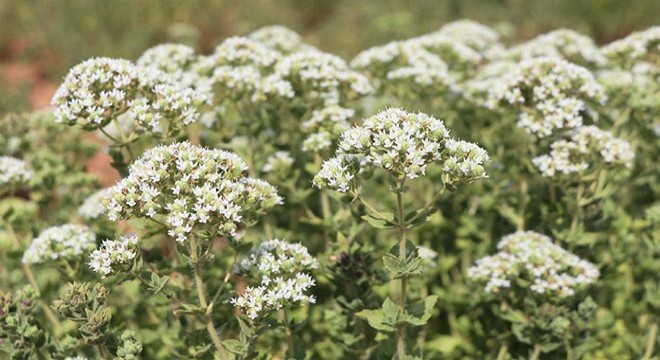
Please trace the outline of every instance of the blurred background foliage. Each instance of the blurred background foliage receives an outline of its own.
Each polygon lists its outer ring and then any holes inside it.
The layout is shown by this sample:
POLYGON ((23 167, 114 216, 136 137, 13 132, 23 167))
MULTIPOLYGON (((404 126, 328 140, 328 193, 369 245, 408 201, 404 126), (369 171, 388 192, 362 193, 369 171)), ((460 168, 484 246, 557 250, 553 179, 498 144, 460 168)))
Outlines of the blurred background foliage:
POLYGON ((342 0, 257 0, 251 1, 189 0, 0 0, 0 63, 26 62, 36 67, 37 75, 57 82, 71 66, 91 56, 106 56, 135 58, 151 45, 166 41, 190 42, 202 51, 209 51, 225 37, 249 32, 263 25, 283 24, 303 34, 308 42, 330 52, 349 58, 366 47, 435 30, 445 23, 457 19, 468 18, 496 26, 509 35, 510 42, 527 39, 552 29, 568 27, 591 36, 599 43, 605 43, 629 33, 658 23, 660 19, 660 1, 654 0, 342 0))

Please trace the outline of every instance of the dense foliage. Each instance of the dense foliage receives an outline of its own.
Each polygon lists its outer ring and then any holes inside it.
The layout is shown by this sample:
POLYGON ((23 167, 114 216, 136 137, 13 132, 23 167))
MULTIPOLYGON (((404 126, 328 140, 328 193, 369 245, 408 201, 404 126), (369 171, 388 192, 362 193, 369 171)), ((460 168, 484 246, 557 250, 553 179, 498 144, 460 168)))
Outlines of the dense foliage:
POLYGON ((181 44, 163 44, 147 50, 137 59, 91 58, 73 67, 54 95, 52 112, 6 115, 0 123, 0 287, 0 356, 16 359, 341 359, 654 359, 658 337, 660 249, 660 122, 660 27, 651 27, 600 48, 579 32, 560 29, 508 48, 496 30, 464 19, 445 25, 435 32, 366 49, 350 61, 311 46, 289 28, 272 26, 224 40, 210 55, 181 44), (109 153, 120 178, 112 187, 101 188, 87 170, 88 159, 97 151, 109 153))

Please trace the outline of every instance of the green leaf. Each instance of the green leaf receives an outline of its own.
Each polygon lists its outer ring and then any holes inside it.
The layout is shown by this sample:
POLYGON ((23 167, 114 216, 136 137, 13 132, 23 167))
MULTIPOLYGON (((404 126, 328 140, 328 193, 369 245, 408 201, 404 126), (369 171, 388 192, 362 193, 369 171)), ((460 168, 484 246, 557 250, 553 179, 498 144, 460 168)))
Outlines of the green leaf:
POLYGON ((427 222, 430 217, 436 213, 437 209, 438 208, 432 207, 425 210, 421 209, 408 213, 405 217, 405 221, 407 225, 407 228, 412 228, 423 224, 427 222), (413 218, 414 220, 410 222, 413 218))
POLYGON ((417 256, 412 257, 410 256, 406 259, 402 260, 397 256, 393 254, 389 253, 383 256, 384 267, 390 272, 393 279, 405 278, 409 278, 415 275, 420 275, 423 271, 422 260, 417 256))
POLYGON ((181 307, 175 310, 174 309, 174 314, 177 315, 191 315, 204 316, 206 313, 206 308, 203 308, 197 305, 191 304, 181 304, 181 307))
POLYGON ((438 299, 438 297, 434 295, 425 298, 423 301, 409 305, 406 309, 406 312, 401 321, 415 326, 421 326, 426 324, 433 314, 433 310, 438 299))
POLYGON ((371 327, 379 331, 390 332, 394 331, 400 311, 398 306, 388 297, 384 302, 381 309, 373 310, 364 310, 357 313, 356 314, 359 318, 366 319, 371 327))
POLYGON ((519 323, 526 324, 528 321, 526 317, 522 311, 516 310, 509 310, 500 315, 501 318, 505 320, 509 321, 513 323, 519 323))
POLYGON ((426 343, 425 347, 429 350, 433 350, 443 354, 444 355, 448 355, 452 353, 456 350, 462 345, 464 341, 460 337, 456 336, 438 336, 431 340, 426 343))
POLYGON ((233 354, 240 355, 245 355, 247 352, 247 346, 239 341, 240 340, 233 339, 230 339, 222 341, 222 345, 224 346, 226 350, 233 354))
POLYGON ((394 215, 390 213, 380 213, 384 216, 377 215, 373 213, 361 216, 363 220, 364 220, 373 227, 383 229, 392 228, 395 226, 394 219, 394 215))

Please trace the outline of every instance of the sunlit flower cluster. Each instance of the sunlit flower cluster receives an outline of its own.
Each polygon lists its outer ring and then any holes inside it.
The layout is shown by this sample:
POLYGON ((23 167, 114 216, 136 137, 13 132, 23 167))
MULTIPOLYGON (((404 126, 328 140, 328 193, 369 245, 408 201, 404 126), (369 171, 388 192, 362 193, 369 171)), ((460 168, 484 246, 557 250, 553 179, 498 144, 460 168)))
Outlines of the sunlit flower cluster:
POLYGON ((520 287, 551 298, 555 297, 560 299, 574 295, 576 291, 596 281, 600 274, 597 268, 592 264, 554 244, 550 238, 544 235, 529 231, 520 231, 503 237, 498 244, 498 253, 494 255, 485 257, 476 261, 475 265, 468 269, 468 277, 475 281, 485 284, 484 291, 490 293, 506 293, 509 288, 520 287))
POLYGON ((551 152, 532 159, 533 163, 544 176, 551 177, 583 172, 597 164, 619 165, 630 168, 635 156, 631 145, 627 141, 614 137, 610 132, 602 130, 594 126, 583 126, 573 131, 569 139, 561 139, 551 143, 551 152))
POLYGON ((334 55, 317 51, 308 51, 292 54, 282 59, 275 67, 275 74, 293 85, 296 96, 312 104, 326 105, 341 104, 370 94, 373 90, 372 86, 364 75, 352 70, 344 60, 334 55))
POLYGON ((206 96, 177 82, 175 78, 153 68, 140 67, 127 60, 106 58, 91 58, 72 68, 53 97, 52 104, 56 107, 55 112, 56 121, 72 125, 78 124, 87 129, 94 129, 103 127, 121 115, 128 112, 137 123, 146 130, 156 133, 162 132, 164 127, 175 129, 196 121, 199 116, 197 108, 209 100, 206 96))
POLYGON ((99 274, 104 278, 114 273, 129 269, 134 258, 135 259, 139 252, 137 235, 133 234, 122 236, 116 240, 105 240, 98 249, 91 252, 90 256, 89 267, 95 272, 99 274))
POLYGON ((197 63, 199 58, 194 49, 186 45, 167 43, 155 46, 145 51, 136 62, 138 66, 153 69, 165 73, 176 81, 181 83, 186 87, 190 87, 195 89, 202 95, 209 99, 211 98, 210 91, 210 79, 201 76, 192 69, 197 63))
POLYGON ((315 302, 315 296, 305 294, 309 289, 315 285, 315 281, 307 272, 317 268, 318 264, 317 260, 309 254, 308 249, 300 244, 291 244, 281 240, 273 239, 264 242, 253 248, 248 256, 235 265, 235 273, 260 281, 257 287, 248 286, 243 294, 231 299, 231 303, 246 313, 250 318, 254 319, 271 311, 294 305, 302 305, 315 302))
POLYGON ((280 53, 255 40, 245 37, 234 36, 226 39, 219 45, 215 49, 211 55, 200 57, 197 64, 194 65, 195 71, 203 75, 211 75, 216 68, 225 66, 230 67, 238 67, 249 66, 254 67, 261 71, 272 68, 281 57, 280 53))
POLYGON ((603 103, 606 99, 603 88, 595 79, 592 73, 586 69, 558 58, 541 57, 523 60, 509 73, 499 81, 495 83, 489 94, 489 106, 493 108, 500 106, 512 107, 521 110, 518 126, 539 137, 545 137, 551 135, 557 129, 575 128, 584 125, 584 114, 588 109, 589 102, 603 103))
POLYGON ((274 154, 267 158, 266 162, 262 169, 262 172, 267 173, 277 173, 286 174, 291 168, 294 162, 294 159, 288 151, 278 151, 274 153, 274 154))
POLYGON ((621 64, 629 66, 634 63, 643 60, 650 61, 660 67, 660 26, 654 26, 643 31, 635 32, 620 40, 615 41, 602 48, 603 54, 612 60, 621 64))
POLYGON ((260 280, 261 284, 266 285, 270 284, 273 278, 275 277, 298 272, 310 271, 318 267, 318 263, 316 259, 310 255, 308 249, 301 244, 295 243, 290 243, 277 239, 274 239, 265 241, 254 247, 246 257, 235 265, 234 272, 246 277, 254 277, 260 280))
POLYGON ((256 30, 249 35, 250 39, 255 40, 274 50, 284 54, 289 54, 300 51, 308 51, 313 49, 311 46, 304 43, 302 37, 294 31, 284 26, 277 25, 263 27, 256 30))
POLYGON ((92 250, 96 247, 95 235, 87 226, 72 224, 65 224, 65 225, 50 227, 43 231, 38 237, 34 238, 31 244, 25 252, 22 259, 23 264, 30 264, 41 263, 52 260, 65 259, 77 259, 82 255, 92 250))
MULTIPOLYGON (((194 49, 186 45, 166 43, 155 46, 145 51, 136 62, 138 66, 153 68, 169 74, 180 74, 191 69, 193 65, 197 60, 197 56, 194 49)), ((184 76, 177 76, 178 79, 184 76)))
POLYGON ((450 74, 448 65, 439 57, 427 50, 418 43, 403 41, 395 41, 382 46, 374 47, 361 52, 351 62, 352 66, 368 74, 372 81, 385 91, 390 93, 398 91, 413 94, 440 94, 454 90, 456 80, 455 76, 450 74))
POLYGON ((314 185, 320 188, 325 187, 345 192, 355 185, 354 179, 361 166, 369 165, 383 168, 396 177, 404 176, 411 179, 424 175, 428 165, 436 162, 441 163, 445 182, 453 184, 467 182, 485 177, 484 163, 488 161, 488 156, 485 150, 474 144, 449 137, 449 132, 442 121, 422 113, 409 113, 402 109, 392 108, 381 112, 365 120, 363 125, 354 127, 344 133, 339 143, 337 155, 323 164, 321 169, 314 179, 314 185))
POLYGON ((558 29, 539 36, 529 41, 509 49, 504 53, 504 57, 516 59, 516 60, 540 57, 557 57, 562 58, 579 65, 596 67, 605 65, 606 59, 590 37, 581 34, 575 31, 567 29, 558 29))
POLYGON ((352 109, 344 108, 337 105, 330 105, 321 109, 313 111, 311 118, 302 124, 302 128, 304 132, 310 134, 304 141, 302 148, 305 151, 317 152, 331 147, 333 141, 337 140, 342 133, 350 128, 350 120, 356 112, 352 109))
POLYGON ((244 99, 253 103, 276 102, 280 100, 293 98, 295 94, 290 83, 275 75, 270 75, 264 76, 260 70, 253 66, 242 66, 236 67, 226 66, 222 66, 214 69, 210 78, 216 92, 216 97, 220 102, 228 100, 236 102, 244 99))
POLYGON ((492 51, 502 47, 499 42, 500 38, 499 34, 496 31, 489 27, 472 20, 459 20, 443 25, 438 32, 439 33, 453 39, 468 46, 477 51, 483 54, 487 54, 492 51))
POLYGON ((185 241, 192 234, 194 227, 202 227, 219 235, 235 235, 240 225, 255 218, 259 214, 282 202, 282 198, 278 196, 275 188, 266 182, 246 176, 247 166, 238 156, 230 152, 214 149, 208 149, 185 142, 160 146, 150 149, 131 165, 128 176, 109 189, 109 195, 106 199, 109 219, 113 221, 136 217, 144 217, 157 220, 162 217, 168 228, 168 234, 179 242, 185 241))
POLYGON ((0 185, 3 187, 25 184, 33 177, 33 173, 24 161, 13 157, 5 156, 0 156, 0 185))
POLYGON ((87 220, 93 220, 98 218, 105 213, 105 208, 103 205, 103 199, 107 196, 108 192, 107 189, 101 189, 92 194, 85 199, 78 209, 77 213, 82 219, 87 220))

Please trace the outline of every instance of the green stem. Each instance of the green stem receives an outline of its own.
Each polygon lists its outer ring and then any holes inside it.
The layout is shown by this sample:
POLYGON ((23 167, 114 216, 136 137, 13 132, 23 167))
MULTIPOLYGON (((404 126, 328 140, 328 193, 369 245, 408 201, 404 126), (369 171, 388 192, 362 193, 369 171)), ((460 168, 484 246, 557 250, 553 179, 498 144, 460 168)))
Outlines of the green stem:
POLYGON ((125 147, 129 156, 129 161, 126 163, 131 163, 134 158, 134 156, 130 147, 127 135, 124 132, 120 124, 116 118, 112 120, 120 135, 120 137, 122 141, 122 146, 125 147))
MULTIPOLYGON (((399 232, 399 259, 402 263, 406 261, 406 223, 404 219, 403 202, 401 190, 403 187, 405 182, 405 178, 403 178, 400 183, 397 193, 398 224, 399 232)), ((396 337, 397 335, 397 356, 398 360, 404 360, 406 356, 405 343, 405 325, 401 324, 397 328, 396 337)), ((399 305, 401 314, 405 311, 407 287, 407 280, 405 277, 401 277, 400 282, 399 305)))
POLYGON ((376 214, 380 217, 386 219, 387 217, 370 204, 360 196, 358 194, 357 199, 361 201, 360 202, 372 212, 376 214))
POLYGON ((654 348, 657 341, 657 334, 658 326, 657 322, 656 322, 651 325, 648 336, 645 352, 643 358, 643 360, 650 360, 653 355, 654 351, 654 348))
POLYGON ((11 223, 3 218, 0 218, 0 220, 5 227, 16 248, 20 248, 21 245, 11 223))
POLYGON ((535 344, 533 350, 533 351, 530 357, 530 360, 538 360, 540 356, 541 352, 541 345, 539 344, 535 344))
POLYGON ((103 344, 97 344, 97 348, 100 356, 102 359, 110 359, 111 357, 107 350, 103 344))
MULTIPOLYGON (((208 305, 205 293, 205 289, 201 273, 197 251, 196 237, 192 236, 189 239, 190 243, 191 257, 191 261, 193 266, 194 278, 197 292, 197 296, 201 307, 208 311, 208 305)), ((221 341, 219 336, 210 316, 207 312, 204 316, 204 320, 206 328, 217 351, 223 359, 227 359, 227 355, 221 341)))
POLYGON ((434 197, 433 197, 431 201, 426 204, 422 209, 422 210, 417 213, 417 215, 413 216, 411 219, 406 222, 406 225, 409 224, 413 223, 417 218, 423 214, 428 210, 431 208, 444 192, 442 188, 434 197))
POLYGON ((41 294, 40 289, 33 274, 29 265, 23 263, 22 267, 23 271, 27 278, 31 286, 35 289, 37 296, 39 296, 38 304, 51 324, 55 327, 55 332, 58 333, 61 328, 61 324, 58 318, 48 305, 41 298, 41 294))
POLYGON ((508 347, 506 344, 502 344, 498 352, 497 359, 495 360, 504 360, 508 351, 508 347))
POLYGON ((569 239, 569 248, 572 248, 573 246, 576 234, 581 218, 581 207, 580 203, 584 194, 584 186, 581 175, 579 178, 579 182, 576 195, 574 212, 570 228, 569 239))
POLYGON ((287 358, 294 359, 294 353, 293 338, 293 334, 292 330, 290 326, 290 322, 287 310, 283 308, 283 318, 285 323, 285 327, 287 328, 288 341, 288 345, 286 353, 287 354, 287 358))

